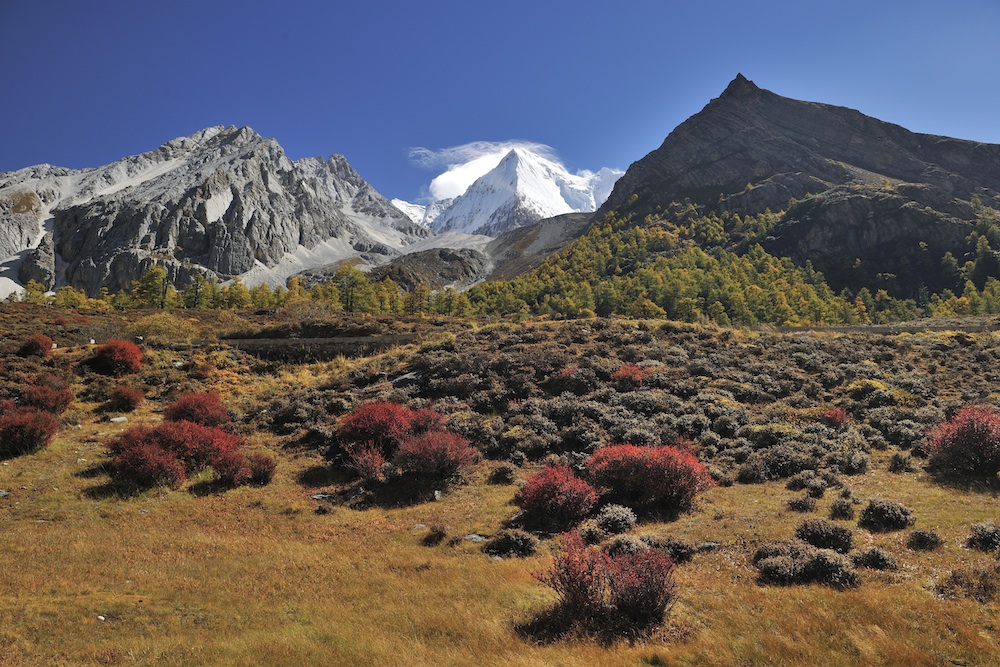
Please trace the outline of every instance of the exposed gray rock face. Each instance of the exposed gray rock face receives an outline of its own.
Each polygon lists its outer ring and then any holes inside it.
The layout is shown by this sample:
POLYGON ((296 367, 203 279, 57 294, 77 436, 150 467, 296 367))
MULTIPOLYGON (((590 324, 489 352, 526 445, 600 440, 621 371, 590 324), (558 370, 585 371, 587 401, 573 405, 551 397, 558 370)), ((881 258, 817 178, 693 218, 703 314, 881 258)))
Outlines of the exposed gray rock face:
POLYGON ((14 187, 0 190, 0 257, 9 257, 29 247, 40 232, 39 220, 43 207, 41 199, 34 190, 14 187))
POLYGON ((50 232, 45 234, 42 240, 37 247, 27 252, 18 270, 18 280, 23 284, 27 284, 30 280, 34 280, 42 285, 47 291, 55 287, 55 254, 53 244, 53 236, 50 232))
POLYGON ((459 288, 465 287, 481 279, 490 266, 489 256, 473 248, 455 249, 436 248, 403 255, 382 266, 376 267, 372 270, 372 279, 378 280, 388 276, 405 290, 410 291, 419 284, 424 284, 433 289, 442 289, 446 287, 459 288))
MULTIPOLYGON (((324 263, 354 257, 363 252, 387 259, 429 232, 410 221, 360 177, 343 156, 290 161, 275 140, 262 137, 249 128, 215 127, 168 142, 158 149, 96 169, 76 171, 43 167, 0 175, 0 196, 16 187, 43 200, 45 192, 50 195, 48 207, 22 199, 0 218, 0 229, 6 229, 21 209, 28 209, 33 218, 23 224, 37 238, 48 214, 56 251, 65 264, 64 275, 55 277, 59 284, 71 284, 92 294, 105 286, 113 292, 126 288, 154 263, 162 264, 176 284, 183 285, 199 273, 214 275, 224 280, 239 275, 251 284, 269 280, 277 283, 311 262, 324 263)), ((24 234, 11 239, 5 248, 11 255, 29 246, 24 234)))

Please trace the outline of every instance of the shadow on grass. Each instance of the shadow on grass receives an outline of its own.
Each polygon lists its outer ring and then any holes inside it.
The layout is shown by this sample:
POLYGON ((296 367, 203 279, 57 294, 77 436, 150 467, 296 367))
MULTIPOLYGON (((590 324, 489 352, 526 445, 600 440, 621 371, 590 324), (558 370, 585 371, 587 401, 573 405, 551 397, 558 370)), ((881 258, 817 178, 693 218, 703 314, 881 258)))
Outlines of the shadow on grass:
POLYGON ((991 477, 971 477, 934 471, 930 471, 930 475, 934 482, 940 485, 951 489, 968 493, 988 494, 994 498, 1000 497, 1000 477, 995 475, 991 477))
POLYGON ((141 494, 145 489, 130 483, 127 484, 114 479, 112 479, 104 483, 87 488, 82 491, 84 496, 92 500, 119 499, 127 499, 141 494))
POLYGON ((303 486, 309 488, 319 488, 348 483, 354 476, 348 471, 336 467, 332 465, 327 464, 325 465, 314 465, 298 473, 296 477, 298 483, 303 486))
POLYGON ((595 618, 581 618, 563 604, 557 604, 531 618, 514 626, 515 632, 524 639, 539 644, 552 644, 558 642, 576 640, 592 640, 605 647, 624 641, 631 643, 650 637, 661 627, 660 623, 649 625, 633 625, 609 613, 604 613, 595 618))

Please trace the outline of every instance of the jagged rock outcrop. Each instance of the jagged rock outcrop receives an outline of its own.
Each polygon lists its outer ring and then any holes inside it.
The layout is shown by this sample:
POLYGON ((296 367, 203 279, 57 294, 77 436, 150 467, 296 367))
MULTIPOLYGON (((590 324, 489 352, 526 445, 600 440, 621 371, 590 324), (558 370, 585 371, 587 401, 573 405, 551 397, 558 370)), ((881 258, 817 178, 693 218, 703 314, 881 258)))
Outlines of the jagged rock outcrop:
POLYGON ((53 243, 53 234, 50 232, 45 234, 41 242, 34 249, 28 250, 18 270, 18 279, 23 285, 33 280, 41 284, 47 291, 55 287, 55 253, 53 243))
POLYGON ((0 190, 0 257, 8 257, 16 254, 29 247, 39 233, 38 220, 43 208, 42 200, 34 190, 15 187, 0 190))
MULTIPOLYGON (((102 286, 114 291, 125 289, 154 262, 165 266, 171 279, 182 286, 200 272, 225 280, 241 274, 247 282, 280 281, 305 267, 368 254, 370 258, 388 259, 429 232, 409 220, 359 176, 342 155, 291 161, 275 140, 262 137, 249 128, 215 127, 168 142, 158 149, 99 168, 79 171, 38 168, 0 175, 0 200, 14 188, 41 201, 48 192, 48 204, 22 204, 0 218, 4 230, 20 209, 31 209, 24 225, 36 239, 45 225, 52 226, 55 250, 66 269, 55 280, 94 293, 102 286)), ((28 247, 27 233, 8 243, 11 255, 28 247)))

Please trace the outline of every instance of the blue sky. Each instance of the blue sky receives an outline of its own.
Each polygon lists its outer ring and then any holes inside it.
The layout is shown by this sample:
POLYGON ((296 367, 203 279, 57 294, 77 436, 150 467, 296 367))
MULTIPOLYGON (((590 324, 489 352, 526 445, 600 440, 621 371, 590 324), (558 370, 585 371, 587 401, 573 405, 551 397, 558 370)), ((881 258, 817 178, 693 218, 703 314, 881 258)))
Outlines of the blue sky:
POLYGON ((249 125, 263 135, 275 137, 293 159, 341 152, 385 196, 415 200, 436 173, 414 165, 408 155, 415 146, 434 150, 479 141, 523 140, 551 145, 570 169, 624 168, 658 146, 673 128, 719 94, 738 72, 781 95, 851 107, 914 130, 1000 144, 1000 3, 995 0, 790 2, 531 0, 479 1, 231 1, 0 0, 0 172, 44 162, 76 168, 104 164, 211 125, 249 125))

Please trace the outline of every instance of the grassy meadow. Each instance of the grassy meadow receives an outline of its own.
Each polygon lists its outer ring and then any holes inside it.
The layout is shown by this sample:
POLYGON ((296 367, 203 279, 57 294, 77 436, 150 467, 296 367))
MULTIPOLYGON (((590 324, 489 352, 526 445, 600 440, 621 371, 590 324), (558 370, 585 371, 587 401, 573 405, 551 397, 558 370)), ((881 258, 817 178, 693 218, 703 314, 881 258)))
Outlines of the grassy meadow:
POLYGON ((52 444, 38 452, 4 459, 0 468, 0 615, 0 665, 1000 665, 1000 596, 985 603, 944 585, 953 571, 995 567, 998 555, 965 547, 971 525, 1000 518, 996 482, 946 483, 930 476, 918 454, 923 431, 963 404, 998 401, 992 370, 1000 357, 1000 338, 992 333, 930 332, 893 335, 771 332, 614 321, 497 323, 454 321, 409 324, 426 333, 423 342, 360 358, 288 361, 259 360, 219 343, 218 333, 268 329, 282 316, 174 312, 152 329, 148 313, 99 314, 5 305, 0 310, 3 397, 12 398, 39 373, 68 377, 75 397, 52 444), (611 642, 583 634, 547 639, 531 633, 530 623, 555 605, 556 596, 532 576, 549 566, 557 541, 544 533, 537 555, 494 560, 466 535, 494 536, 516 513, 517 484, 542 467, 547 455, 572 459, 580 417, 558 418, 573 409, 584 410, 600 445, 632 437, 657 442, 674 435, 691 439, 719 484, 700 495, 693 510, 672 520, 642 519, 633 534, 665 533, 704 548, 674 570, 678 596, 660 626, 644 639, 611 642), (323 439, 344 412, 368 400, 391 400, 439 410, 486 455, 476 469, 437 499, 380 493, 355 503, 356 479, 325 457, 323 439), (245 437, 250 450, 272 453, 279 463, 270 485, 218 489, 207 470, 179 487, 124 492, 112 479, 105 443, 132 425, 159 423, 169 398, 188 391, 216 391, 237 417, 229 428, 245 437), (896 559, 896 570, 859 570, 861 584, 843 591, 822 585, 763 586, 750 559, 769 540, 789 539, 805 518, 826 518, 845 487, 860 512, 868 498, 890 498, 913 510, 915 529, 934 530, 944 544, 931 552, 908 547, 909 529, 875 534, 857 526, 857 519, 836 522, 853 530, 856 550, 878 546, 896 559), (806 447, 823 470, 839 467, 809 513, 792 511, 788 501, 804 495, 773 471, 751 480, 766 448, 754 439, 770 423, 787 426, 777 447, 806 447), (84 367, 93 339, 132 335, 145 324, 143 370, 112 382, 84 367), (102 408, 108 390, 120 381, 143 389, 147 400, 122 423, 102 408), (15 355, 19 341, 40 330, 59 345, 44 361, 15 355), (614 386, 608 378, 624 362, 648 369, 643 388, 614 386), (851 422, 837 431, 814 425, 824 409, 844 408, 851 422), (502 459, 519 463, 512 485, 486 482, 502 459), (890 460, 913 453, 911 472, 889 472, 890 460), (447 534, 438 544, 424 540, 433 528, 447 534), (412 372, 419 378, 410 387, 393 380, 412 372), (857 452, 865 465, 842 462, 857 452))

